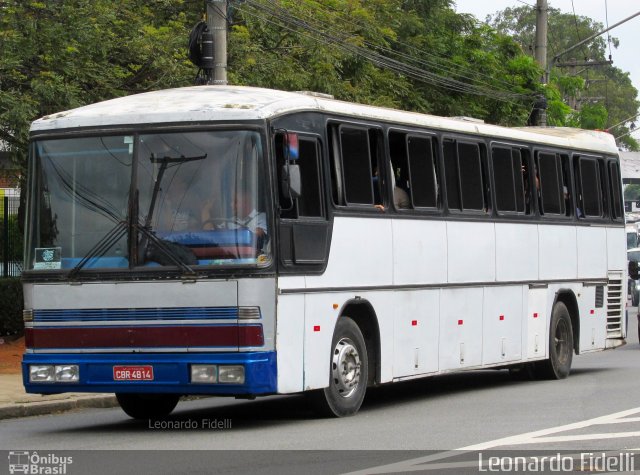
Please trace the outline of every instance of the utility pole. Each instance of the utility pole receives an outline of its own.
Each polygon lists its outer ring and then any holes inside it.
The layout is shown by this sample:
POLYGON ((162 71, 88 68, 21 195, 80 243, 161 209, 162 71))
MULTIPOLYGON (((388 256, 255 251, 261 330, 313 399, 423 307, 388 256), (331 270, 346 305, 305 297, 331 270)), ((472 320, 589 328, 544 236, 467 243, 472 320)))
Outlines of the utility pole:
MULTIPOLYGON (((536 31, 535 54, 535 58, 539 66, 546 72, 547 68, 547 55, 548 7, 547 0, 537 0, 536 15, 536 31)), ((543 79, 543 83, 547 83, 548 79, 545 72, 543 79)))
MULTIPOLYGON (((537 0, 536 13, 536 30, 535 59, 544 72, 541 81, 544 85, 548 82, 547 67, 547 41, 548 19, 548 7, 547 0, 537 0)), ((530 117, 530 124, 540 126, 546 126, 546 98, 543 96, 539 96, 534 105, 534 109, 530 117)))
POLYGON ((227 0, 207 0, 207 24, 209 29, 213 35, 214 58, 213 85, 227 85, 227 0))

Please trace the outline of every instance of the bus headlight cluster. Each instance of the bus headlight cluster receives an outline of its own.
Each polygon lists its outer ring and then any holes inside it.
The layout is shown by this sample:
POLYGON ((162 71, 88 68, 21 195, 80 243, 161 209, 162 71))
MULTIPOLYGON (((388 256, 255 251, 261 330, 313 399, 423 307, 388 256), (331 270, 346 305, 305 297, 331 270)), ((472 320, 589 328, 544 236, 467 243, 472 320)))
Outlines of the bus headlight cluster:
POLYGON ((210 384, 218 383, 227 384, 244 384, 245 380, 245 375, 244 366, 240 365, 217 365, 193 364, 191 367, 191 383, 210 384))
POLYGON ((29 381, 33 383, 43 382, 64 383, 74 383, 79 381, 79 365, 29 365, 29 381))

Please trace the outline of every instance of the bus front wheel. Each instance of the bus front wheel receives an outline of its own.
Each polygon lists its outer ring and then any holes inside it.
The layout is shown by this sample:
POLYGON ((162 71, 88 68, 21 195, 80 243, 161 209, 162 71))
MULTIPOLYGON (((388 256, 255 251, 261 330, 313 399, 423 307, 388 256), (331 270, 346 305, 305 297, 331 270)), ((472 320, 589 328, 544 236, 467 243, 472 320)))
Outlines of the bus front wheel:
POLYGON ((309 393, 309 398, 316 411, 323 416, 334 417, 342 417, 355 414, 359 409, 364 399, 368 378, 368 358, 366 345, 361 331, 357 324, 349 317, 340 317, 337 322, 332 341, 330 360, 329 379, 329 387, 309 393))
POLYGON ((536 364, 536 373, 540 378, 549 379, 563 379, 568 377, 571 368, 573 352, 573 334, 571 320, 569 312, 566 306, 563 302, 557 302, 553 308, 550 326, 549 351, 549 359, 536 364))
POLYGON ((116 397, 119 404, 122 409, 126 414, 135 419, 156 419, 168 416, 176 406, 181 396, 172 394, 139 394, 117 393, 116 397))

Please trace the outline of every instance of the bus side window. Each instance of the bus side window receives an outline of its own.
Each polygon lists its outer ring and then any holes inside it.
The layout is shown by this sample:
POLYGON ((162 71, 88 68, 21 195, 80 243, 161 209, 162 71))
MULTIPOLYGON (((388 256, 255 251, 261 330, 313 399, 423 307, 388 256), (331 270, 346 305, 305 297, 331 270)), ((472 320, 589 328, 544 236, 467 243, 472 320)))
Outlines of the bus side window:
POLYGON ((578 218, 591 217, 603 217, 603 209, 600 173, 598 162, 595 158, 585 157, 578 157, 577 160, 578 167, 577 167, 578 204, 578 218))
POLYGON ((491 150, 492 154, 494 183, 495 183, 496 206, 498 211, 515 212, 529 214, 531 213, 531 206, 528 171, 529 167, 521 149, 513 147, 503 146, 494 146, 491 150))
POLYGON ((624 216, 624 212, 622 204, 621 193, 621 182, 619 164, 613 161, 608 161, 609 177, 609 184, 611 199, 611 217, 615 220, 622 220, 624 216))
MULTIPOLYGON (((518 210, 518 204, 516 202, 516 175, 522 176, 519 170, 522 165, 518 165, 518 170, 514 172, 514 158, 512 157, 511 148, 505 147, 492 147, 493 174, 495 186, 496 202, 496 207, 498 211, 503 211, 514 212, 518 210)), ((520 177, 520 192, 522 188, 522 180, 520 177)), ((524 201, 521 197, 520 202, 524 201)))
POLYGON ((445 176, 447 191, 447 201, 449 209, 480 211, 488 211, 489 207, 488 191, 486 172, 478 143, 461 142, 451 139, 444 139, 443 148, 445 167, 445 176))
MULTIPOLYGON (((280 190, 280 213, 282 218, 313 217, 324 217, 324 212, 320 168, 320 147, 317 139, 309 137, 299 136, 299 157, 295 162, 300 168, 302 195, 293 201, 280 190)), ((277 169, 280 174, 284 165, 283 134, 277 134, 276 139, 276 149, 277 169)))
POLYGON ((455 210, 462 211, 460 190, 456 142, 446 138, 443 142, 444 165, 446 186, 447 204, 449 210, 455 210))
POLYGON ((396 195, 405 197, 413 192, 409 177, 409 164, 407 154, 407 134, 405 133, 391 131, 388 136, 389 140, 389 147, 391 163, 391 170, 395 184, 393 192, 394 194, 394 203, 396 208, 400 209, 407 208, 411 208, 411 203, 406 203, 405 200, 401 203, 399 199, 396 199, 396 195), (398 189, 403 191, 396 191, 398 189))
POLYGON ((564 214, 564 199, 561 199, 562 196, 559 158, 555 153, 538 152, 537 157, 536 170, 538 174, 541 200, 541 214, 564 214))
POLYGON ((338 206, 367 205, 383 208, 385 191, 386 169, 382 134, 378 129, 348 125, 331 125, 329 129, 331 140, 331 158, 332 190, 334 202, 338 206))
POLYGON ((429 137, 413 136, 407 137, 407 145, 409 161, 410 191, 411 200, 414 207, 427 208, 437 208, 439 200, 438 177, 436 164, 437 163, 434 143, 434 139, 429 137))
POLYGON ((458 143, 458 156, 463 210, 487 210, 488 206, 486 204, 482 165, 479 145, 474 143, 458 143))

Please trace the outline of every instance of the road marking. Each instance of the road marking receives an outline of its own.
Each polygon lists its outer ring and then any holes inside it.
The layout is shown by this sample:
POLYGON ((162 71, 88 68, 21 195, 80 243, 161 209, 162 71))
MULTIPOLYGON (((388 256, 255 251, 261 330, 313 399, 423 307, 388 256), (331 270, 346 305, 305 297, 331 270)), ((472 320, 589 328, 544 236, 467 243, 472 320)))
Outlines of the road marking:
POLYGON ((478 462, 469 462, 433 463, 460 455, 464 452, 478 452, 505 446, 521 445, 551 442, 561 442, 620 438, 627 437, 640 437, 640 432, 636 431, 607 434, 584 434, 569 436, 552 436, 557 433, 573 430, 582 429, 598 425, 640 421, 640 417, 624 419, 628 416, 640 414, 640 407, 634 408, 582 421, 502 438, 467 446, 457 449, 437 453, 390 464, 347 473, 342 475, 367 475, 422 471, 449 468, 457 468, 468 467, 470 463, 477 467, 478 462))

